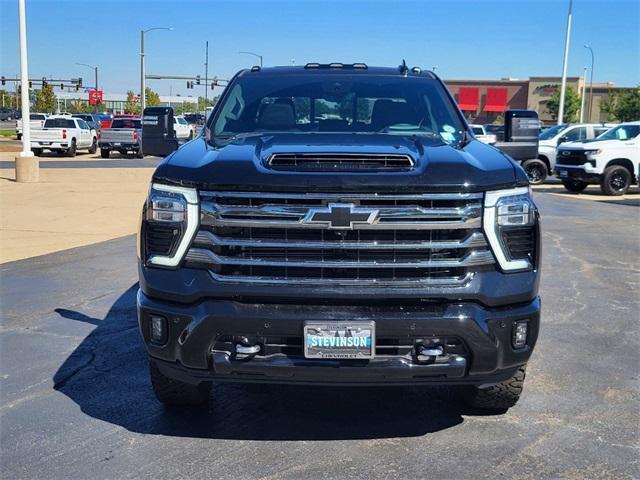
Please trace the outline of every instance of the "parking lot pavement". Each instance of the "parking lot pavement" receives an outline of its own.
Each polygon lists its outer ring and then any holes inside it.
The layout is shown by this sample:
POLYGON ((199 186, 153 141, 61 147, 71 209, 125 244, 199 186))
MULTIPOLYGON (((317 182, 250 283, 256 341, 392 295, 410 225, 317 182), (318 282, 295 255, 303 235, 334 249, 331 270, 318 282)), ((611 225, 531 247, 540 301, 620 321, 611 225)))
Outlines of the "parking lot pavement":
POLYGON ((148 378, 146 358, 137 328, 135 308, 136 274, 134 239, 129 237, 0 266, 2 317, 0 333, 0 462, 4 478, 170 478, 174 477, 291 479, 340 478, 522 478, 638 478, 640 396, 638 378, 639 354, 640 280, 639 208, 632 206, 584 201, 536 192, 543 219, 544 240, 542 284, 543 324, 521 402, 504 415, 484 415, 464 409, 453 388, 328 388, 216 385, 208 409, 165 410, 154 398, 148 378))
POLYGON ((537 185, 532 188, 537 191, 574 199, 595 201, 640 206, 640 187, 633 185, 625 195, 617 196, 611 196, 603 195, 600 189, 599 185, 589 185, 582 193, 575 193, 569 192, 558 182, 551 181, 541 185, 537 185))
POLYGON ((15 170, 0 170, 0 203, 3 209, 0 219, 0 263, 44 254, 132 234, 136 231, 141 208, 148 190, 149 181, 153 172, 153 168, 94 168, 90 169, 68 168, 41 169, 39 183, 18 184, 13 181, 15 170))

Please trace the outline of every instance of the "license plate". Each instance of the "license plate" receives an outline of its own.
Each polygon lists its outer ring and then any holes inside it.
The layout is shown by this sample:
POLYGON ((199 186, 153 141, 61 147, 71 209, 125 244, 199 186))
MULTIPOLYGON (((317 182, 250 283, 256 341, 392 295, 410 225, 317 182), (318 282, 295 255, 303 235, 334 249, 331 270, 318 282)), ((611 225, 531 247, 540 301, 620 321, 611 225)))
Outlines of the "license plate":
POLYGON ((375 356, 375 322, 307 322, 304 326, 304 354, 306 358, 327 359, 369 359, 375 356))
POLYGON ((560 170, 559 172, 559 176, 562 178, 564 178, 568 177, 568 171, 564 170, 560 170))
POLYGON ((52 143, 50 142, 39 142, 43 145, 49 145, 52 143))
POLYGON ((112 144, 115 146, 119 146, 122 144, 120 142, 116 142, 112 144))

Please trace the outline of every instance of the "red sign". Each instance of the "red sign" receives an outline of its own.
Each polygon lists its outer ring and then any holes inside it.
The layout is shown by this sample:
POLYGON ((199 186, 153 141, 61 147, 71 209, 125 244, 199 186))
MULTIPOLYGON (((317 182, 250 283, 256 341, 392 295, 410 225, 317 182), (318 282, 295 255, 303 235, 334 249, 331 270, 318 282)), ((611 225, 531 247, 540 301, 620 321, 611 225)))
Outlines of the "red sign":
POLYGON ((91 105, 95 105, 102 104, 103 102, 103 91, 101 90, 97 90, 93 89, 89 91, 89 104, 91 105))

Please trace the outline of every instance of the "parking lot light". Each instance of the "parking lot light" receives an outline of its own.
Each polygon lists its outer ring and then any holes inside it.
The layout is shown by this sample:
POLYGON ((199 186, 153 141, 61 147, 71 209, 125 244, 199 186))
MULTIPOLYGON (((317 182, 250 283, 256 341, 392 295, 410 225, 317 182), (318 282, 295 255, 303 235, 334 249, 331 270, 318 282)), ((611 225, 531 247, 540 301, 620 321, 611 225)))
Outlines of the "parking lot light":
POLYGON ((172 31, 175 29, 171 26, 167 27, 153 27, 146 30, 141 30, 141 44, 140 48, 141 64, 141 86, 140 101, 141 109, 140 114, 142 115, 144 111, 146 102, 145 95, 146 86, 145 75, 145 64, 144 41, 145 32, 146 33, 156 30, 165 30, 172 31))
POLYGON ((25 0, 18 0, 19 12, 19 34, 20 56, 20 74, 22 89, 21 87, 22 127, 22 151, 15 159, 15 173, 17 182, 37 182, 39 179, 39 163, 31 150, 30 131, 30 124, 28 120, 30 117, 29 93, 28 84, 27 39, 26 24, 26 11, 25 0))

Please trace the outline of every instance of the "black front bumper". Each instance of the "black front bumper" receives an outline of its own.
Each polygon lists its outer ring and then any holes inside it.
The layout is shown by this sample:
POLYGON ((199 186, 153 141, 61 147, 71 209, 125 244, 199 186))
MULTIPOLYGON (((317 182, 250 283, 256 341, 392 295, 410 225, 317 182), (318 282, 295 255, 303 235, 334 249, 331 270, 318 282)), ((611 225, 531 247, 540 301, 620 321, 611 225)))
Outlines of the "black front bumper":
POLYGON ((510 377, 517 367, 527 362, 537 339, 540 316, 540 301, 538 297, 528 303, 491 308, 470 302, 440 302, 342 305, 273 303, 249 303, 226 300, 207 299, 194 304, 181 304, 154 300, 140 291, 138 295, 138 312, 140 329, 151 359, 165 375, 192 384, 208 381, 224 381, 320 384, 385 385, 431 383, 484 385, 499 382, 510 377), (274 337, 301 340, 304 321, 348 321, 375 321, 377 338, 398 339, 400 343, 419 344, 441 338, 460 339, 464 352, 435 361, 420 361, 411 355, 378 355, 369 361, 307 359, 301 354, 288 352, 243 358, 236 356, 233 347, 221 347, 223 338, 233 345, 233 339, 245 338, 258 344, 274 337), (150 340, 150 315, 160 315, 167 319, 167 340, 162 346, 150 340), (527 319, 529 331, 526 347, 514 349, 511 344, 513 324, 527 319))
POLYGON ((561 180, 572 180, 581 181, 589 183, 596 183, 600 180, 600 175, 586 172, 583 168, 566 166, 562 165, 557 165, 554 170, 554 174, 561 180))

